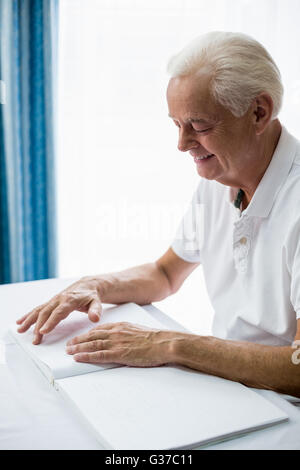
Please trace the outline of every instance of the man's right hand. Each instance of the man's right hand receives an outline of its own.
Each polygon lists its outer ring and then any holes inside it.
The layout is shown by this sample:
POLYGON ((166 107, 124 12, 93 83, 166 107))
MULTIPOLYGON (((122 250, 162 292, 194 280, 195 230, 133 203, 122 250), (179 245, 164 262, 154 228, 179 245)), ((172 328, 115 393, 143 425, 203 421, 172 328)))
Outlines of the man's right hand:
POLYGON ((79 280, 45 303, 37 307, 16 322, 20 325, 18 331, 22 333, 28 330, 35 323, 33 344, 39 344, 44 334, 51 332, 59 322, 67 317, 72 311, 77 310, 88 314, 89 319, 93 322, 99 321, 102 310, 101 302, 112 304, 120 304, 132 302, 142 305, 161 300, 176 292, 188 276, 199 264, 185 261, 174 253, 170 247, 164 255, 155 262, 133 267, 120 272, 92 277, 87 276, 79 280))
POLYGON ((15 322, 19 325, 18 332, 23 333, 29 329, 35 322, 33 344, 40 344, 43 335, 52 331, 60 321, 66 318, 72 311, 77 310, 88 314, 89 319, 93 322, 99 321, 102 310, 102 306, 95 279, 87 277, 79 280, 68 287, 45 303, 36 307, 30 312, 19 319, 15 322))

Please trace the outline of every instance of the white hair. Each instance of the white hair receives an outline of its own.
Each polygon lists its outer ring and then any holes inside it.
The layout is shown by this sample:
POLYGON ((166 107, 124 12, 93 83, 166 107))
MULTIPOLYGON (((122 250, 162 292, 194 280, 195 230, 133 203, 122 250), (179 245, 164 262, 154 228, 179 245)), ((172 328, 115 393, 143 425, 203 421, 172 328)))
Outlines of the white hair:
POLYGON ((273 59, 264 47, 256 40, 242 33, 222 32, 210 32, 195 39, 177 54, 170 59, 167 70, 171 77, 185 76, 207 72, 211 73, 211 92, 215 99, 237 117, 241 117, 246 113, 254 99, 262 92, 266 92, 271 96, 273 103, 273 108, 272 120, 277 117, 281 108, 283 96, 283 87, 280 72, 273 59))

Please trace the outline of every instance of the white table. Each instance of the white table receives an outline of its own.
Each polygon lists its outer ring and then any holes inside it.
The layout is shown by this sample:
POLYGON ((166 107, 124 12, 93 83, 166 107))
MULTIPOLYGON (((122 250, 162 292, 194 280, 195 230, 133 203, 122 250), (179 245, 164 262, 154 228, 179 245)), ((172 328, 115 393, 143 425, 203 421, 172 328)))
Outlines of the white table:
MULTIPOLYGON (((100 445, 80 421, 69 406, 45 379, 30 359, 23 354, 17 345, 13 343, 5 333, 7 326, 37 305, 45 301, 71 283, 73 279, 53 279, 49 280, 14 284, 0 286, 1 311, 0 320, 0 449, 101 449, 100 445)), ((209 449, 300 449, 300 408, 293 405, 279 395, 273 392, 260 390, 256 392, 263 395, 287 413, 290 421, 262 430, 253 432, 241 437, 209 447, 209 449)), ((181 327, 169 317, 151 305, 143 307, 171 329, 177 329, 181 327)))

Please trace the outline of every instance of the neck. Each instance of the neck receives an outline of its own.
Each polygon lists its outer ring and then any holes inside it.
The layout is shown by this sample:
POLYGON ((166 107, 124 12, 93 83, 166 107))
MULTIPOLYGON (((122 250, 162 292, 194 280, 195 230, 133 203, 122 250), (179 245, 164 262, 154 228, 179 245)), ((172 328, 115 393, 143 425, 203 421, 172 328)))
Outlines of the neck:
POLYGON ((243 201, 243 211, 247 207, 251 200, 254 194, 256 189, 269 165, 279 141, 282 129, 282 127, 278 119, 271 123, 263 134, 259 139, 258 146, 258 153, 256 150, 256 161, 260 163, 253 168, 254 172, 246 183, 241 182, 239 186, 244 192, 243 201))

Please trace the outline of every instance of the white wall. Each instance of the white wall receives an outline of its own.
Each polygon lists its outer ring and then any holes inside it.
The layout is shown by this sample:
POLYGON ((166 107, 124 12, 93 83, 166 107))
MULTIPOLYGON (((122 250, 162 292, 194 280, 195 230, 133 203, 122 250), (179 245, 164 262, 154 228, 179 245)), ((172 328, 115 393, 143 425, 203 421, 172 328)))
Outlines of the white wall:
MULTIPOLYGON (((60 0, 59 146, 58 173, 59 208, 59 273, 61 277, 78 276, 120 269, 153 260, 158 257, 168 248, 185 207, 189 200, 198 180, 192 159, 177 150, 177 130, 168 117, 165 96, 167 81, 165 69, 168 58, 195 36, 210 30, 223 30, 242 31, 252 35, 268 48, 281 69, 286 90, 285 104, 281 117, 290 131, 300 135, 299 113, 300 95, 300 61, 297 49, 300 41, 299 26, 300 2, 295 0, 156 0, 60 0)), ((203 285, 201 270, 197 270, 176 295, 161 304, 164 309, 197 331, 208 332, 211 320, 211 311, 203 319, 200 312, 203 308, 203 285)))

